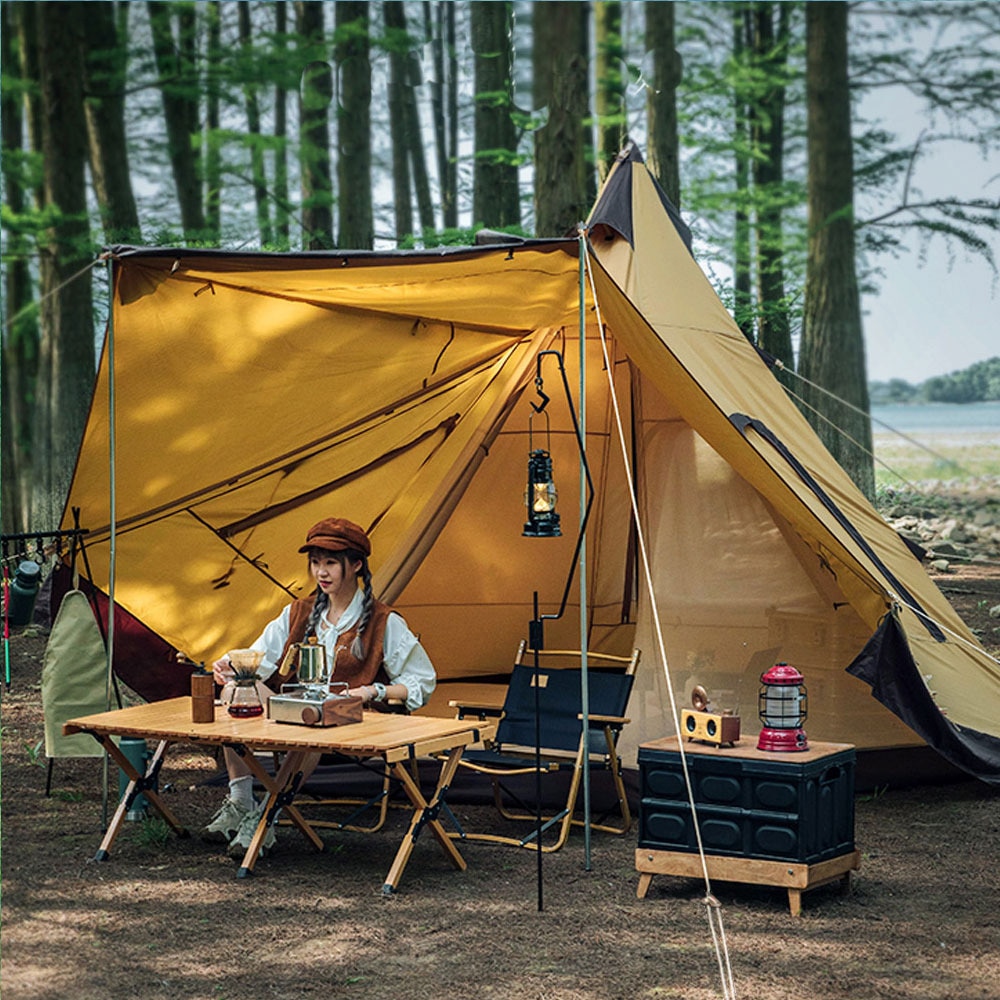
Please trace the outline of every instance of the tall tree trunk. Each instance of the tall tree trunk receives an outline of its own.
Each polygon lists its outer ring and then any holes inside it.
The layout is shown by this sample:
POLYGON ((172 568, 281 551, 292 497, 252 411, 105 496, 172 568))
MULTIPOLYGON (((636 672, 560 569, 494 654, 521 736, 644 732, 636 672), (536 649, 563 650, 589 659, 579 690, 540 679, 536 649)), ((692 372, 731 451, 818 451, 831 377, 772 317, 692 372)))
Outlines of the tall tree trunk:
POLYGON ((254 54, 249 0, 238 0, 238 29, 241 50, 244 56, 248 78, 244 82, 244 102, 247 121, 247 138, 250 148, 251 176, 260 242, 262 247, 269 247, 273 241, 271 228, 264 154, 261 138, 261 125, 256 83, 254 79, 255 71, 252 67, 254 54))
POLYGON ((649 168, 672 203, 679 208, 681 195, 680 189, 677 90, 682 78, 682 60, 676 49, 675 30, 675 3, 671 0, 647 0, 644 5, 646 24, 646 44, 653 57, 653 74, 652 89, 647 92, 648 160, 649 168))
MULTIPOLYGON (((85 106, 91 173, 107 243, 141 243, 140 223, 131 181, 124 114, 125 102, 126 67, 128 58, 127 35, 119 33, 114 3, 109 2, 90 3, 83 21, 86 49, 84 64, 86 97, 85 106)), ((128 18, 128 6, 122 5, 122 18, 128 18)))
POLYGON ((506 227, 520 225, 520 214, 516 153, 517 137, 511 116, 512 102, 511 66, 512 62, 512 10, 509 2, 493 3, 474 0, 471 4, 471 29, 475 71, 475 87, 473 204, 474 222, 487 226, 506 227))
POLYGON ((603 181, 625 142, 627 130, 626 126, 624 52, 621 30, 621 0, 595 0, 594 11, 596 29, 597 79, 595 95, 595 107, 598 124, 598 140, 597 163, 599 176, 603 181))
MULTIPOLYGON (((25 96, 27 136, 29 148, 40 154, 42 147, 42 134, 44 111, 40 97, 37 92, 40 75, 38 45, 38 17, 39 3, 19 2, 13 6, 18 14, 18 40, 22 61, 22 72, 26 79, 33 82, 35 86, 25 96)), ((36 177, 32 186, 32 194, 35 207, 40 211, 44 210, 45 200, 44 184, 39 171, 35 171, 36 177)))
POLYGON ((807 2, 806 7, 806 62, 809 231, 800 372, 807 380, 804 399, 831 422, 807 414, 827 448, 869 499, 874 495, 874 472, 871 454, 872 440, 859 292, 856 274, 853 201, 853 161, 850 96, 848 81, 847 3, 839 2, 807 2), (838 406, 808 384, 812 382, 859 408, 860 414, 838 406))
POLYGON ((417 87, 421 85, 421 71, 419 62, 411 48, 406 57, 406 65, 408 84, 403 93, 404 102, 405 136, 407 143, 421 230, 425 244, 435 239, 435 215, 427 166, 426 151, 417 100, 417 87))
POLYGON ((171 5, 161 0, 149 0, 148 7, 153 36, 154 51, 164 110, 169 155, 177 192, 184 238, 191 242, 201 240, 206 236, 206 224, 201 187, 200 162, 199 88, 196 68, 192 63, 195 11, 181 7, 179 12, 178 39, 174 36, 171 17, 171 5))
MULTIPOLYGON (((39 334, 29 262, 35 245, 28 235, 13 227, 6 233, 3 309, 3 343, 0 394, 0 462, 3 466, 0 527, 5 534, 27 531, 30 496, 32 415, 38 366, 39 334)), ((0 133, 5 204, 15 218, 25 212, 28 206, 23 159, 25 125, 20 94, 5 87, 0 93, 0 133)), ((0 44, 4 71, 13 78, 36 80, 28 71, 36 62, 24 49, 28 46, 35 50, 34 4, 0 4, 0 44)))
POLYGON ((297 15, 297 31, 303 67, 300 91, 300 169, 302 204, 303 249, 328 249, 333 247, 333 199, 329 111, 333 93, 333 77, 330 63, 326 61, 324 29, 324 3, 320 0, 299 0, 296 5, 297 15))
MULTIPOLYGON (((274 227, 277 249, 287 251, 290 247, 287 110, 288 95, 287 90, 281 81, 283 77, 279 74, 278 81, 275 86, 274 107, 274 124, 273 129, 275 138, 273 184, 275 206, 274 227)), ((281 53, 279 57, 283 63, 287 35, 287 0, 278 0, 274 5, 275 19, 276 45, 281 53)))
POLYGON ((220 77, 220 69, 223 59, 221 35, 221 0, 212 0, 207 5, 208 40, 207 45, 207 68, 205 76, 206 108, 205 148, 204 155, 206 234, 206 241, 216 244, 221 241, 222 223, 222 142, 220 108, 222 87, 220 77))
POLYGON ((447 181, 444 185, 446 196, 443 202, 445 208, 444 225, 455 229, 458 225, 458 143, 459 121, 458 82, 458 64, 455 5, 451 3, 445 3, 445 19, 448 69, 446 95, 446 118, 448 125, 447 181))
POLYGON ((577 2, 554 2, 534 5, 533 55, 534 99, 536 111, 548 106, 548 121, 544 128, 535 133, 535 231, 538 236, 561 236, 573 230, 585 218, 588 210, 583 125, 587 110, 588 80, 588 60, 584 48, 586 7, 577 2))
POLYGON ((95 357, 91 278, 86 269, 94 257, 88 227, 85 178, 87 156, 82 85, 84 40, 83 18, 90 16, 85 4, 39 3, 38 8, 38 43, 41 101, 43 106, 42 147, 46 205, 53 217, 40 258, 41 324, 42 333, 33 440, 33 474, 35 490, 32 500, 31 527, 39 531, 57 528, 63 511, 88 410, 95 373, 95 357))
MULTIPOLYGON (((787 369, 795 371, 787 303, 785 297, 783 227, 781 194, 784 180, 784 145, 785 81, 789 32, 787 4, 758 1, 754 6, 754 31, 753 44, 756 79, 767 82, 767 91, 758 102, 753 119, 753 170, 757 210, 758 346, 782 361, 787 369), (774 16, 778 15, 778 32, 774 31, 774 16)), ((782 374, 778 377, 787 382, 789 376, 782 374)))
MULTIPOLYGON (((432 7, 430 0, 423 0, 425 37, 430 41, 434 68, 430 88, 434 143, 442 217, 442 228, 456 228, 458 223, 455 163, 450 159, 454 154, 449 127, 451 121, 446 112, 445 97, 450 91, 451 80, 447 70, 452 68, 451 62, 446 64, 445 53, 449 24, 452 40, 454 36, 454 4, 438 2, 432 7)), ((454 60, 454 52, 450 51, 450 58, 454 60)))
POLYGON ((368 0, 336 0, 335 60, 338 76, 337 126, 339 209, 339 246, 354 249, 371 249, 374 241, 372 196, 370 107, 371 97, 371 74, 368 0))
MULTIPOLYGON (((750 145, 749 110, 745 88, 738 86, 734 89, 735 218, 734 223, 734 318, 750 344, 755 342, 752 291, 752 237, 750 207, 751 200, 749 155, 750 145)), ((739 0, 732 5, 733 58, 736 65, 744 65, 748 56, 750 29, 749 5, 739 0)))
POLYGON ((406 23, 402 0, 387 0, 382 4, 386 38, 385 43, 389 56, 388 101, 392 158, 393 202, 397 245, 413 232, 413 216, 404 95, 409 82, 406 62, 409 42, 406 36, 406 23))

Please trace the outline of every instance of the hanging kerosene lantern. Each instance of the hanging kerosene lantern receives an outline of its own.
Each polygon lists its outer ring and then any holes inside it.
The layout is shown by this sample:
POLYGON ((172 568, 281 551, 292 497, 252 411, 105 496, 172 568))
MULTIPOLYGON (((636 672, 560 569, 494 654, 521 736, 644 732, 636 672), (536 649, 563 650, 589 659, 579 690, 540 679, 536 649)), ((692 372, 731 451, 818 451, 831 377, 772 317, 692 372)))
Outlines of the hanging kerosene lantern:
POLYGON ((543 449, 534 449, 529 453, 528 470, 528 483, 525 498, 528 517, 521 534, 526 537, 557 537, 561 536, 560 517, 555 509, 558 495, 553 479, 552 464, 549 452, 543 449))
POLYGON ((527 518, 521 534, 525 537, 561 537, 560 517, 555 508, 558 497, 557 489, 553 480, 553 469, 551 456, 549 416, 545 408, 549 400, 543 389, 539 357, 539 369, 536 379, 536 389, 542 401, 541 405, 531 403, 533 411, 528 421, 529 451, 527 474, 527 486, 524 497, 527 510, 527 518), (546 448, 535 448, 534 443, 534 416, 541 412, 545 419, 546 448))
POLYGON ((757 745, 758 750, 776 752, 794 752, 808 749, 807 738, 802 726, 807 717, 807 695, 803 677, 797 669, 785 663, 778 663, 762 674, 758 703, 758 711, 762 726, 757 745))

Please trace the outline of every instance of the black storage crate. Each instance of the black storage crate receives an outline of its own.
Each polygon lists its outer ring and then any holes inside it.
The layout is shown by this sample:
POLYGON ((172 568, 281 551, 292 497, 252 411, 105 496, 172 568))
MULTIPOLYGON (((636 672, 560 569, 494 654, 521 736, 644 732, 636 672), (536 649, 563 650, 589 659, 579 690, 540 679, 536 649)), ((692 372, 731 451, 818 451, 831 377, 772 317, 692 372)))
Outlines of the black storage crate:
MULTIPOLYGON (((765 759, 728 755, 726 751, 686 753, 703 848, 707 854, 813 864, 854 850, 854 749, 845 749, 814 759, 796 761, 794 755, 770 755, 765 759)), ((638 755, 641 792, 639 848, 697 853, 698 845, 679 752, 641 746, 638 755)))

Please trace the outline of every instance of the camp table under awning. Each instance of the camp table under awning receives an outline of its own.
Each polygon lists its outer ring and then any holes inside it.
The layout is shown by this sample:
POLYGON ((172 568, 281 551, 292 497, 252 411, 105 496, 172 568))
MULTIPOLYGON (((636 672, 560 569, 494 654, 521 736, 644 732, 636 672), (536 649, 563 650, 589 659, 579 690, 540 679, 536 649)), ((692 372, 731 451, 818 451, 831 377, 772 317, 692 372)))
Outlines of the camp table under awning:
POLYGON ((143 794, 179 837, 188 833, 155 788, 167 747, 178 742, 229 747, 239 753, 268 793, 260 822, 238 872, 238 877, 250 876, 269 827, 275 823, 280 808, 319 851, 324 843, 293 803, 304 758, 311 753, 333 754, 357 761, 381 758, 388 773, 398 780, 413 806, 412 818, 383 885, 384 894, 394 893, 420 832, 428 825, 444 853, 458 870, 466 869, 465 861, 436 818, 465 748, 492 736, 496 725, 488 721, 435 718, 366 712, 361 722, 337 727, 318 727, 278 723, 267 718, 235 719, 217 706, 215 722, 198 724, 191 721, 191 698, 185 696, 69 720, 63 727, 64 734, 90 733, 131 779, 94 859, 106 860, 134 796, 143 794), (140 774, 115 743, 112 736, 158 740, 145 774, 140 774), (438 754, 442 767, 433 793, 428 801, 407 766, 412 760, 438 754), (270 776, 253 756, 258 751, 286 754, 276 776, 270 776))

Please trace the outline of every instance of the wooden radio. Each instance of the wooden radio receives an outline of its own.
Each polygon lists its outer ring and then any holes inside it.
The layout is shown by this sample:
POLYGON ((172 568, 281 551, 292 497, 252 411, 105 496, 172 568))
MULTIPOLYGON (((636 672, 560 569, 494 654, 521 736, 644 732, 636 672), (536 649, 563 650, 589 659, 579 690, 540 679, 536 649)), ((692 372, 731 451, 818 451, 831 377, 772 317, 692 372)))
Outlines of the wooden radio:
POLYGON ((681 710, 681 732, 689 739, 718 746, 727 745, 734 746, 740 740, 740 718, 728 712, 708 712, 709 702, 707 693, 703 687, 699 685, 692 690, 692 708, 681 710))

